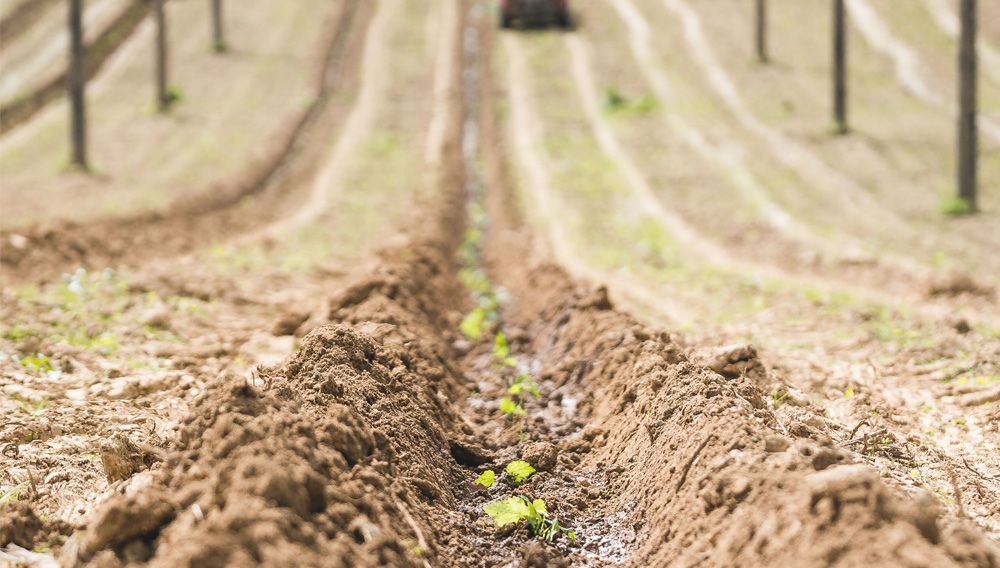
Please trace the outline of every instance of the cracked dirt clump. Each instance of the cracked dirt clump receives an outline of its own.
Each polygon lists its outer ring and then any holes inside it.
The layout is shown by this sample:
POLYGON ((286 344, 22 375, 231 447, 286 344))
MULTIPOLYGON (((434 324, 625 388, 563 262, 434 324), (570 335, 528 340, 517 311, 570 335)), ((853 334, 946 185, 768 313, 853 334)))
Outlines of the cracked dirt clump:
POLYGON ((149 452, 145 451, 125 434, 118 432, 100 444, 99 452, 106 476, 109 483, 129 479, 132 475, 150 467, 157 458, 149 452))

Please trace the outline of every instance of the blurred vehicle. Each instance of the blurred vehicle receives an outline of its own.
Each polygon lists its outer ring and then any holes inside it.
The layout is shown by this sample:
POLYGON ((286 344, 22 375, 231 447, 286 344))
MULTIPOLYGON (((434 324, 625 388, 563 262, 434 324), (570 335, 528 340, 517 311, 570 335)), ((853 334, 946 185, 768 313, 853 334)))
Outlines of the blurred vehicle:
POLYGON ((571 23, 568 0, 501 0, 500 9, 501 27, 510 29, 516 25, 523 27, 542 27, 555 25, 564 28, 569 28, 571 23))

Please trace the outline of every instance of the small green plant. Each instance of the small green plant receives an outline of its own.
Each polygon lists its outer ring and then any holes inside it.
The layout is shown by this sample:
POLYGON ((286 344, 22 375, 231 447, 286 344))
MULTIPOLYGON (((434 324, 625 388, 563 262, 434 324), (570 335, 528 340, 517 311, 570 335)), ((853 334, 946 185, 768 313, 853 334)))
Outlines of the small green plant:
POLYGON ((940 212, 946 216, 955 217, 963 216, 971 214, 975 212, 971 202, 960 197, 954 196, 950 196, 942 201, 940 208, 940 212))
POLYGON ((655 97, 648 93, 644 93, 633 100, 630 100, 625 96, 615 87, 611 86, 606 89, 601 102, 601 106, 605 112, 610 114, 629 113, 637 115, 644 115, 653 112, 659 108, 659 104, 655 97))
POLYGON ((502 397, 499 406, 501 412, 505 414, 508 420, 512 420, 515 415, 522 415, 526 413, 521 403, 516 402, 506 397, 502 397))
POLYGON ((540 395, 538 390, 530 375, 526 374, 521 374, 514 378, 510 379, 508 382, 509 386, 508 393, 513 396, 523 396, 522 393, 527 392, 536 397, 540 395))
POLYGON ((510 462, 506 467, 505 470, 512 480, 512 483, 514 487, 518 486, 532 474, 536 471, 528 462, 518 460, 510 462))
MULTIPOLYGON (((508 463, 505 469, 505 475, 502 476, 501 480, 510 487, 518 487, 526 479, 536 471, 528 462, 517 460, 508 463)), ((474 482, 490 488, 494 485, 497 479, 495 472, 492 470, 485 470, 474 482)))
POLYGON ((491 488, 495 483, 495 472, 492 470, 487 470, 480 475, 475 481, 475 483, 483 485, 487 488, 491 488))
POLYGON ((503 332, 498 332, 495 336, 493 352, 495 358, 498 362, 497 364, 502 367, 513 367, 517 365, 517 361, 516 358, 512 357, 509 345, 505 335, 503 332))
POLYGON ((523 520, 527 520, 533 533, 551 545, 559 534, 564 534, 575 544, 575 532, 560 525, 556 517, 549 518, 544 500, 540 499, 531 500, 522 496, 513 496, 509 498, 486 505, 482 508, 500 527, 523 520))
POLYGON ((28 355, 23 357, 16 355, 12 357, 14 360, 30 370, 56 378, 61 371, 52 364, 48 356, 37 353, 33 355, 28 355))
POLYGON ((844 392, 845 398, 850 398, 855 394, 855 390, 853 385, 850 385, 844 392))
POLYGON ((620 93, 616 87, 610 86, 605 91, 602 103, 604 110, 609 112, 623 110, 628 107, 628 100, 620 93))
POLYGON ((486 311, 481 307, 477 307, 464 317, 460 325, 460 330, 467 336, 474 341, 478 341, 484 334, 489 332, 490 326, 489 319, 486 311))
POLYGON ((1 495, 0 496, 0 504, 8 502, 14 502, 18 501, 23 490, 28 486, 28 482, 22 482, 16 486, 1 495))
POLYGON ((169 85, 166 90, 165 97, 165 102, 168 107, 177 104, 183 100, 183 95, 182 91, 179 86, 175 85, 169 85))
POLYGON ((777 393, 777 387, 775 386, 772 390, 771 401, 771 405, 773 409, 777 409, 781 406, 784 401, 788 396, 787 392, 779 397, 777 393))
POLYGON ((18 395, 11 395, 11 399, 18 402, 24 412, 34 417, 40 416, 48 406, 48 399, 43 397, 43 398, 35 400, 26 400, 18 395))

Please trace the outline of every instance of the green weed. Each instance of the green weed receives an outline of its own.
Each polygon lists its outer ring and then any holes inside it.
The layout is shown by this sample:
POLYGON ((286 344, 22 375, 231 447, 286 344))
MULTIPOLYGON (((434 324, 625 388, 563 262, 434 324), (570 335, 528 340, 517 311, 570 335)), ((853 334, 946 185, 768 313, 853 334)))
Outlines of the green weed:
POLYGON ((28 482, 22 482, 13 488, 4 493, 0 497, 0 504, 8 502, 15 502, 19 500, 20 496, 24 489, 28 486, 28 482))
POLYGON ((509 384, 508 393, 513 396, 522 396, 522 392, 527 392, 538 398, 540 394, 530 375, 526 374, 522 374, 509 380, 508 383, 509 384))
POLYGON ((36 400, 32 399, 26 400, 18 395, 14 394, 10 398, 15 401, 18 402, 24 412, 34 417, 40 416, 48 406, 48 398, 44 397, 36 400))
POLYGON ((521 403, 520 402, 516 402, 506 397, 502 397, 499 406, 500 411, 505 414, 508 420, 513 420, 515 415, 523 415, 526 413, 521 403))
POLYGON ((61 371, 52 364, 49 357, 38 353, 22 357, 18 355, 13 355, 12 359, 30 370, 43 374, 50 375, 58 375, 61 371))
POLYGON ((779 397, 777 393, 777 388, 776 386, 772 388, 771 401, 771 405, 773 409, 777 409, 781 406, 784 401, 788 396, 787 392, 779 397))
POLYGON ((556 517, 549 518, 544 500, 540 499, 531 500, 527 497, 516 495, 504 500, 494 502, 484 506, 483 509, 500 527, 523 520, 527 520, 533 533, 548 543, 551 544, 559 534, 564 534, 575 544, 575 532, 560 525, 556 517))
POLYGON ((939 206, 939 211, 944 215, 951 217, 956 217, 968 215, 975 212, 971 202, 962 198, 954 196, 949 196, 943 200, 939 206))
POLYGON ((514 367, 518 364, 516 358, 512 357, 509 345, 505 335, 503 332, 499 332, 495 335, 494 342, 493 353, 499 367, 514 367))

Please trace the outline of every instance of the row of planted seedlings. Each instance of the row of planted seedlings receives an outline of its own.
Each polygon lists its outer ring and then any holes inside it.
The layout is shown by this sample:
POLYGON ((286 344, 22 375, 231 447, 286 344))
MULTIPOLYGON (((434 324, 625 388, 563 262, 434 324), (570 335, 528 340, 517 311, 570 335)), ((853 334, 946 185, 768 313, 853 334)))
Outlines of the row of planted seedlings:
MULTIPOLYGON (((459 328, 470 340, 480 344, 492 339, 492 369, 507 381, 507 389, 497 405, 506 420, 517 424, 520 442, 524 442, 525 404, 528 399, 541 396, 530 373, 518 372, 518 359, 513 356, 510 344, 500 324, 499 309, 509 298, 503 286, 493 286, 483 267, 481 251, 487 225, 487 218, 484 208, 473 200, 468 207, 469 226, 459 249, 459 279, 468 290, 475 306, 462 320, 459 328)), ((517 460, 508 463, 503 471, 498 474, 491 468, 480 474, 474 482, 494 491, 499 490, 511 493, 508 497, 490 502, 481 508, 500 527, 525 521, 532 534, 550 544, 560 535, 567 537, 572 545, 576 543, 575 533, 560 524, 558 518, 550 514, 543 499, 530 497, 516 491, 521 484, 537 470, 527 461, 517 460)))

